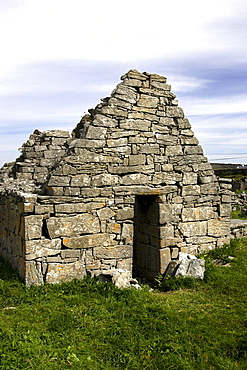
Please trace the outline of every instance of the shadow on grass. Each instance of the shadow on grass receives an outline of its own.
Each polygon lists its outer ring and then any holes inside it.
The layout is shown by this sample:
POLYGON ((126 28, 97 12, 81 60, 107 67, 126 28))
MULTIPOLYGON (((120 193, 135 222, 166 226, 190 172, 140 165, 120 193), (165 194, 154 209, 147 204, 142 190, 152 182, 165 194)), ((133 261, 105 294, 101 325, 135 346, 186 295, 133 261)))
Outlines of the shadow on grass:
POLYGON ((1 255, 0 256, 0 280, 9 281, 17 281, 22 282, 22 279, 20 278, 18 273, 17 270, 12 269, 10 262, 1 255))

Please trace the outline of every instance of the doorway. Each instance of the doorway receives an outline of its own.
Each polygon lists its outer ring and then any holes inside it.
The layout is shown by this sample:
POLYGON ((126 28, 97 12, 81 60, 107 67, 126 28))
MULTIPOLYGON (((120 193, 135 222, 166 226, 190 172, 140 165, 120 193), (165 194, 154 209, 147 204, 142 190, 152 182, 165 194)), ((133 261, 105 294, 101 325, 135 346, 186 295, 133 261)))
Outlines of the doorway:
POLYGON ((159 260, 160 237, 159 216, 158 197, 155 195, 137 195, 135 201, 134 230, 133 253, 133 277, 142 277, 152 281, 159 272, 160 261, 159 260))

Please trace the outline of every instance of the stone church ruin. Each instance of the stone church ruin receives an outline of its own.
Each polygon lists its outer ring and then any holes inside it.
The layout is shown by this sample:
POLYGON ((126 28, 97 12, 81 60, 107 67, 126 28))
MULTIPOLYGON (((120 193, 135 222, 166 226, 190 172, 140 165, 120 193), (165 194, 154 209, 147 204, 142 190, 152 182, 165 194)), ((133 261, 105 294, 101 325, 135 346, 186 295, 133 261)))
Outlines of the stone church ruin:
POLYGON ((219 247, 230 240, 230 185, 225 182, 219 183, 194 134, 165 77, 157 75, 130 70, 111 94, 81 119, 71 135, 66 131, 57 130, 43 131, 36 130, 22 147, 22 154, 15 162, 7 164, 1 169, 0 204, 0 253, 8 259, 27 285, 54 283, 75 278, 81 278, 88 273, 98 275, 118 269, 128 270, 133 276, 153 279, 158 274, 164 274, 171 262, 178 259, 179 251, 194 254, 219 247))

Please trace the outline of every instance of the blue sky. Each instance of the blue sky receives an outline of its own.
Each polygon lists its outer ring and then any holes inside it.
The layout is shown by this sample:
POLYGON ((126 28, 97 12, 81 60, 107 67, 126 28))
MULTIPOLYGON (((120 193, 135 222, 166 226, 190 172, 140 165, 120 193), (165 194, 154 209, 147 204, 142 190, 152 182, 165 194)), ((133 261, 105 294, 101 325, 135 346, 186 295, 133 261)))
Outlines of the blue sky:
POLYGON ((88 109, 96 106, 102 98, 109 95, 124 73, 131 69, 156 73, 166 76, 184 111, 209 160, 219 162, 247 164, 247 0, 202 1, 198 0, 178 0, 173 2, 165 0, 154 0, 149 3, 142 0, 127 0, 123 3, 111 0, 0 0, 0 46, 1 50, 0 67, 0 166, 5 162, 14 160, 19 154, 17 150, 35 129, 66 129, 71 131, 88 109))

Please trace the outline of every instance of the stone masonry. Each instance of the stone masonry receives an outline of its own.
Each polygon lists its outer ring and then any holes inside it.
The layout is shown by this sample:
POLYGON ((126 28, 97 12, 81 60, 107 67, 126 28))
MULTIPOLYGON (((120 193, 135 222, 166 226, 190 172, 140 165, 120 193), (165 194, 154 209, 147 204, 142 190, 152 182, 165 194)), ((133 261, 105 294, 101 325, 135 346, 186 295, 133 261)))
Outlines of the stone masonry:
POLYGON ((42 132, 35 130, 23 147, 21 156, 14 162, 4 166, 0 173, 0 252, 11 261, 13 267, 17 269, 27 285, 51 283, 82 277, 86 274, 100 275, 106 271, 120 269, 128 270, 133 276, 153 279, 156 275, 165 273, 171 261, 177 260, 179 251, 194 254, 218 247, 229 241, 230 235, 231 185, 226 182, 219 183, 194 134, 165 77, 131 69, 122 79, 110 96, 84 116, 71 135, 67 132, 54 130, 42 132))

